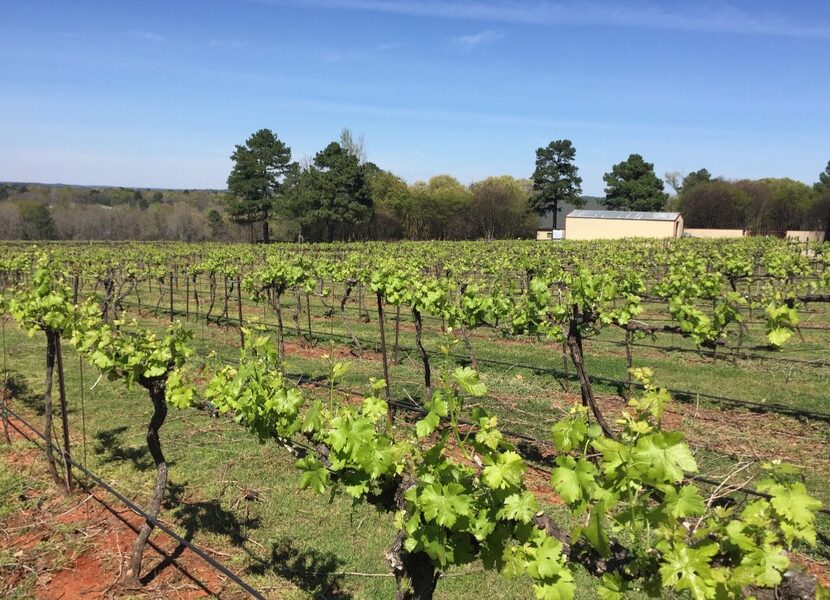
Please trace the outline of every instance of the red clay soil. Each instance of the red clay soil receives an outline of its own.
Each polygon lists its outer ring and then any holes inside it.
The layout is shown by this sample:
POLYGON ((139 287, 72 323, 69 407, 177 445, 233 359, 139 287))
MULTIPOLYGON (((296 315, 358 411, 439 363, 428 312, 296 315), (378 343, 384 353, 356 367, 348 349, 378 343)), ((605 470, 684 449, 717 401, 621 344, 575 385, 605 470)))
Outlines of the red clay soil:
MULTIPOLYGON (((45 468, 39 451, 18 444, 15 449, 3 451, 2 458, 6 464, 27 477, 31 483, 18 498, 21 509, 0 521, 0 549, 10 553, 18 563, 4 569, 0 578, 0 598, 21 585, 32 585, 32 574, 37 579, 30 593, 40 600, 94 599, 128 597, 192 599, 209 597, 238 598, 247 597, 235 585, 190 551, 179 547, 176 541, 159 532, 153 533, 145 552, 141 575, 144 586, 139 589, 126 589, 121 583, 142 519, 101 490, 78 491, 67 497, 45 476, 45 468)), ((12 429, 13 441, 24 439, 22 435, 12 429)), ((25 427, 12 420, 23 432, 25 427)), ((217 552, 219 560, 225 555, 217 552)))

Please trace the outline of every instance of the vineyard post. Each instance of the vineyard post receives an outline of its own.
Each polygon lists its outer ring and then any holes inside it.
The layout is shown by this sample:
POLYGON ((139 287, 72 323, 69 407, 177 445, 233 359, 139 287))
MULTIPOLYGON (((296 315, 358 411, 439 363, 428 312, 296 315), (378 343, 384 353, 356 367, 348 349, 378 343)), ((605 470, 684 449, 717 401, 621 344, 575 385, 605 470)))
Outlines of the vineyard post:
POLYGON ((64 484, 57 471, 53 450, 52 423, 52 398, 53 376, 56 358, 56 349, 55 338, 57 334, 53 331, 48 329, 45 331, 47 340, 46 363, 44 389, 44 422, 45 454, 47 462, 47 469, 53 481, 60 485, 64 484))
POLYGON ((171 270, 169 274, 169 319, 171 323, 174 321, 173 292, 173 271, 171 270))
POLYGON ((281 299, 283 291, 281 288, 272 288, 272 301, 277 315, 278 335, 278 350, 281 367, 280 368, 284 370, 285 351, 281 299))
POLYGON ((311 319, 310 296, 310 292, 306 292, 306 306, 307 324, 307 328, 308 342, 310 346, 314 345, 313 339, 311 319))
POLYGON ((63 439, 63 455, 67 490, 71 492, 73 487, 73 481, 71 467, 71 458, 68 419, 64 372, 62 356, 61 336, 56 333, 55 338, 56 362, 58 379, 59 394, 63 439))
POLYGON ((189 321, 189 316, 190 294, 190 273, 186 271, 186 278, 185 276, 186 281, 185 302, 185 313, 186 321, 189 321))
MULTIPOLYGON (((382 357, 382 362, 385 385, 385 395, 388 403, 390 400, 390 382, 388 364, 387 350, 385 336, 385 321, 383 303, 383 295, 381 290, 376 291, 377 300, 378 318, 382 357)), ((388 421, 391 426, 394 413, 391 403, 388 410, 388 421)))
POLYGON ((8 403, 10 399, 10 393, 8 387, 7 349, 6 340, 6 314, 0 315, 0 325, 2 325, 3 375, 3 380, 2 399, 2 407, 0 407, 0 411, 2 411, 2 417, 5 435, 7 443, 11 443, 8 419, 9 419, 8 410, 8 403))
POLYGON ((631 332, 626 329, 625 332, 625 339, 626 361, 627 367, 626 374, 627 372, 626 389, 626 400, 631 400, 632 374, 631 370, 633 365, 632 360, 631 332))
POLYGON ((223 273, 224 287, 224 292, 223 315, 226 328, 229 324, 229 318, 228 314, 229 308, 229 300, 230 292, 228 288, 228 282, 229 278, 228 275, 223 273))
POLYGON ((237 296, 238 314, 239 325, 240 343, 240 347, 244 347, 243 316, 242 300, 241 289, 241 276, 238 272, 236 279, 237 296))
POLYGON ((393 364, 398 365, 399 363, 398 353, 399 345, 400 319, 401 306, 396 304, 395 329, 395 335, 393 353, 393 364))
POLYGON ((193 288, 193 298, 195 306, 194 309, 194 319, 197 324, 199 321, 199 300, 198 289, 199 285, 197 281, 198 277, 198 273, 194 273, 192 276, 193 288))

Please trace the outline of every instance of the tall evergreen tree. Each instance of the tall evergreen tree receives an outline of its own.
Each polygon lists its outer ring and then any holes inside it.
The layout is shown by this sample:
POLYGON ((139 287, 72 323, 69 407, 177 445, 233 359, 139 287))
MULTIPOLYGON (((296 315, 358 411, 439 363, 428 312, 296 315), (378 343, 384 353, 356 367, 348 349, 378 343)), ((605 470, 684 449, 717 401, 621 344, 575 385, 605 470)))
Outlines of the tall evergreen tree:
POLYGON ((261 129, 249 137, 243 145, 237 145, 231 159, 235 162, 227 181, 228 187, 231 196, 227 208, 230 219, 237 223, 250 225, 262 223, 262 236, 265 243, 269 243, 269 221, 277 200, 282 194, 283 183, 285 176, 291 168, 291 150, 270 129, 261 129))
POLYGON ((581 186, 582 180, 578 175, 578 167, 573 162, 576 151, 569 139, 551 141, 547 147, 536 149, 536 167, 532 177, 534 194, 530 199, 530 208, 541 216, 553 211, 553 228, 556 229, 558 212, 560 203, 567 202, 575 206, 584 206, 584 201, 581 196, 581 186))
POLYGON ((645 162, 642 156, 638 154, 631 154, 628 159, 613 166, 610 173, 605 173, 603 177, 606 184, 604 205, 608 208, 614 210, 641 211, 658 211, 662 210, 669 196, 664 192, 663 181, 655 175, 653 164, 645 162))
POLYGON ((373 207, 371 192, 364 167, 356 156, 333 141, 323 150, 316 154, 312 165, 291 177, 292 211, 303 228, 302 233, 304 237, 328 242, 337 239, 354 239, 360 236, 359 229, 369 223, 373 207))
POLYGON ((819 180, 814 186, 814 190, 821 192, 830 192, 830 161, 828 161, 827 165, 824 171, 819 174, 819 180))

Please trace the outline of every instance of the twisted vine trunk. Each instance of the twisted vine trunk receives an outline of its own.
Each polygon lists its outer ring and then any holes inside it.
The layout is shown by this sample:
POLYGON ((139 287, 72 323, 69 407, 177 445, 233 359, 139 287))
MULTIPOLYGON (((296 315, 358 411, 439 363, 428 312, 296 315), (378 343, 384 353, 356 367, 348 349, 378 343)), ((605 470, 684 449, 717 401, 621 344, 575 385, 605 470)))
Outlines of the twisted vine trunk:
MULTIPOLYGON (((432 561, 426 553, 422 552, 409 553, 403 548, 407 533, 399 531, 391 548, 386 554, 386 558, 390 565, 395 576, 397 589, 395 600, 432 600, 440 575, 436 570, 432 561)), ((415 484, 412 476, 407 476, 400 483, 395 493, 395 503, 398 510, 404 510, 405 506, 404 492, 415 484)))
POLYGON ((412 307, 412 312, 415 323, 416 342, 422 361, 424 368, 425 398, 427 401, 431 400, 431 374, 429 360, 428 356, 422 342, 423 325, 420 311, 416 308, 412 307))
POLYGON ((358 355, 362 355, 362 347, 359 341, 355 335, 350 325, 345 311, 346 305, 351 295, 353 289, 357 282, 353 280, 346 281, 346 285, 344 294, 340 302, 340 306, 341 318, 344 326, 352 339, 352 342, 357 351, 358 355))
MULTIPOLYGON (((154 521, 158 516, 168 477, 168 467, 161 449, 159 430, 163 426, 167 413, 167 407, 165 398, 166 376, 140 382, 148 391, 154 407, 154 412, 149 423, 146 437, 147 445, 156 467, 156 479, 154 493, 148 513, 154 521)), ((128 582, 140 586, 139 577, 143 555, 149 536, 154 526, 150 522, 145 522, 140 531, 132 552, 130 563, 130 568, 127 574, 128 582)))
POLYGON ((471 365, 474 370, 478 370, 477 363, 469 333, 465 325, 462 323, 460 327, 462 336, 462 340, 468 355, 471 365))
POLYGON ((605 435, 611 438, 615 437, 597 404, 584 362, 582 347, 582 337, 579 328, 579 320, 576 307, 574 307, 574 316, 570 321, 567 342, 573 364, 579 380, 582 400, 582 404, 590 409, 605 435))
POLYGON ((45 455, 47 463, 47 469, 53 481, 62 487, 65 483, 58 473, 55 462, 53 440, 52 426, 53 414, 52 395, 53 377, 56 360, 57 350, 57 333, 53 331, 47 330, 46 334, 47 342, 45 379, 44 388, 44 426, 45 446, 45 455))
POLYGON ((298 341, 302 341, 303 338, 302 333, 300 320, 302 313, 302 303, 301 290, 297 288, 294 295, 295 297, 295 309, 292 315, 292 319, 295 325, 295 330, 298 341))

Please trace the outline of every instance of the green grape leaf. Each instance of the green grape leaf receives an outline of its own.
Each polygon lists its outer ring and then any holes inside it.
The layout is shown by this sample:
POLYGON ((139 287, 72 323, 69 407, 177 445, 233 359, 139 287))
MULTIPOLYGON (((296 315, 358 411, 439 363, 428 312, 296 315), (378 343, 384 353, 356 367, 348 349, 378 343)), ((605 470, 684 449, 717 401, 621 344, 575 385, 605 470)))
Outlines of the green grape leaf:
POLYGON ((764 480, 757 485, 758 489, 766 492, 773 496, 770 502, 777 513, 798 526, 806 528, 812 526, 815 512, 822 507, 821 502, 809 495, 805 486, 800 482, 784 485, 775 483, 770 480, 764 480))
POLYGON ((558 466, 552 470, 551 485, 555 490, 570 506, 588 497, 596 486, 595 480, 596 468, 593 464, 582 458, 577 461, 570 457, 558 457, 556 461, 558 466))
POLYGON ((683 544, 673 544, 663 548, 661 564, 659 570, 664 587, 672 587, 678 591, 689 590, 694 600, 704 600, 714 597, 716 587, 710 563, 711 559, 718 551, 718 545, 712 541, 695 548, 689 547, 683 544))
POLYGON ((440 525, 451 529, 460 516, 470 516, 472 504, 471 498, 464 493, 465 488, 457 483, 450 483, 446 485, 436 483, 424 488, 419 498, 422 511, 427 520, 434 521, 440 525))
POLYGON ((577 417, 561 420, 554 424, 552 430, 554 444, 559 451, 565 453, 580 447, 587 435, 588 424, 584 417, 577 417))
POLYGON ((495 458, 485 457, 485 463, 490 463, 483 469, 483 479, 485 484, 492 489, 503 489, 511 487, 518 487, 521 482, 521 477, 524 471, 524 465, 520 456, 516 453, 512 451, 508 451, 495 456, 495 458))
POLYGON ((528 491, 509 495, 505 500, 503 506, 498 513, 498 518, 504 520, 513 520, 525 523, 530 523, 535 515, 539 510, 539 505, 534 495, 528 491))
POLYGON ((486 386, 479 381, 479 375, 477 371, 469 367, 457 368, 452 372, 452 378, 467 395, 474 397, 482 397, 486 395, 487 391, 486 386))
POLYGON ((295 466, 301 470, 300 483, 302 489, 310 488, 314 492, 321 495, 325 490, 329 475, 322 463, 316 457, 307 456, 296 461, 295 466))
POLYGON ((676 519, 684 518, 690 516, 697 516, 701 515, 705 512, 706 508, 705 504, 698 490, 695 486, 687 485, 682 487, 678 491, 673 488, 669 488, 664 500, 664 509, 667 514, 676 519))
POLYGON ((670 482, 674 483, 682 481, 686 471, 693 472, 697 470, 697 465, 687 445, 682 443, 683 435, 678 432, 662 432, 641 437, 632 452, 636 470, 640 473, 647 482, 655 484, 670 482))

